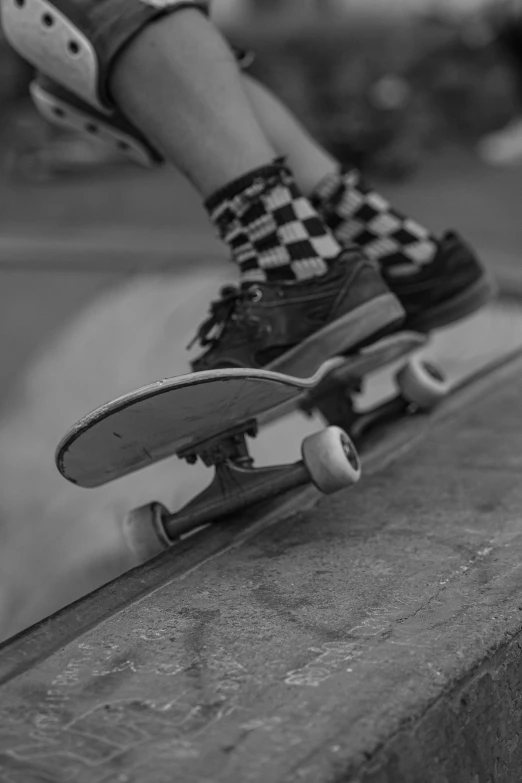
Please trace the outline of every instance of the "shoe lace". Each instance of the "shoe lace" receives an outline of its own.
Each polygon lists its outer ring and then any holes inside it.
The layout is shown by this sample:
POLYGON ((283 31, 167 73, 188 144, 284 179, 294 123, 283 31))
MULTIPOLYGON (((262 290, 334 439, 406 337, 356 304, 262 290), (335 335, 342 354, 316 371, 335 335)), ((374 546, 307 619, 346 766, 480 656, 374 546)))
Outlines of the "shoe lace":
POLYGON ((242 290, 232 285, 222 286, 219 292, 219 298, 210 303, 209 315, 199 327, 196 334, 186 347, 190 349, 198 342, 203 347, 213 346, 218 343, 227 328, 232 324, 249 332, 256 326, 256 319, 251 317, 247 319, 242 309, 242 303, 252 299, 252 293, 248 290, 242 290))

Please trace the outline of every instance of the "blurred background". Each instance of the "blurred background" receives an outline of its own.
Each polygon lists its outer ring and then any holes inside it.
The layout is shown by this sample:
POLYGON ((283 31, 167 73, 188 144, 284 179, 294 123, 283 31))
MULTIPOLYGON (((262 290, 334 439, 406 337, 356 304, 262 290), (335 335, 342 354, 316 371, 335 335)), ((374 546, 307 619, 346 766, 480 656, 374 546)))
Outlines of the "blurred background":
MULTIPOLYGON (((82 491, 66 484, 54 467, 53 456, 58 440, 78 417, 110 398, 156 379, 187 370, 185 347, 218 284, 232 275, 198 200, 186 182, 173 170, 146 171, 100 143, 50 127, 33 109, 27 94, 32 73, 0 35, 0 639, 6 638, 134 565, 121 540, 119 522, 126 508, 157 498, 176 506, 202 478, 170 462, 101 490, 82 491)), ((522 295, 522 224, 522 3, 508 0, 215 0, 215 20, 234 45, 257 53, 251 70, 283 97, 316 136, 345 163, 356 165, 395 203, 435 231, 456 227, 479 251, 501 281, 501 303, 438 342, 442 359, 462 372, 468 361, 482 362, 522 342, 518 300, 522 295)))

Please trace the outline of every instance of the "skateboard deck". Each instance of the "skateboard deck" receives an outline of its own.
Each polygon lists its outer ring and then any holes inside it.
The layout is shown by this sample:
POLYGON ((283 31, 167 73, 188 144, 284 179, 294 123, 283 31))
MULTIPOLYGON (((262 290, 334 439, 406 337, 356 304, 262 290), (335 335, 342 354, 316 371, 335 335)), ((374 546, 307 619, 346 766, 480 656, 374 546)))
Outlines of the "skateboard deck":
POLYGON ((402 332, 383 339, 357 354, 347 358, 336 357, 324 363, 313 376, 303 379, 266 370, 238 369, 224 369, 184 375, 156 382, 129 393, 103 405, 77 422, 60 442, 56 454, 57 467, 65 478, 82 487, 93 488, 117 479, 180 452, 188 452, 199 443, 226 433, 247 422, 273 418, 299 405, 308 411, 315 408, 321 397, 343 386, 355 386, 368 374, 421 348, 427 341, 426 336, 411 332, 402 332))
POLYGON ((332 494, 357 482, 361 474, 360 460, 351 436, 358 438, 363 431, 390 417, 400 417, 410 408, 415 396, 403 395, 408 384, 418 396, 428 395, 440 397, 440 380, 432 381, 436 374, 419 371, 410 373, 409 383, 397 382, 402 393, 365 413, 356 412, 353 403, 354 392, 360 391, 365 376, 417 350, 425 344, 427 336, 409 332, 403 332, 384 338, 350 357, 334 357, 323 364, 313 376, 304 379, 267 370, 223 369, 180 376, 156 382, 107 403, 80 420, 66 435, 58 446, 55 461, 64 478, 82 487, 97 487, 151 465, 174 454, 192 464, 199 460, 214 470, 214 477, 208 487, 175 514, 160 503, 152 502, 129 513, 124 527, 128 545, 142 561, 157 554, 189 531, 229 514, 283 494, 311 482, 324 494, 332 494), (256 436, 259 426, 296 408, 320 412, 329 426, 305 438, 301 445, 302 459, 294 463, 260 468, 254 466, 247 438, 256 436))

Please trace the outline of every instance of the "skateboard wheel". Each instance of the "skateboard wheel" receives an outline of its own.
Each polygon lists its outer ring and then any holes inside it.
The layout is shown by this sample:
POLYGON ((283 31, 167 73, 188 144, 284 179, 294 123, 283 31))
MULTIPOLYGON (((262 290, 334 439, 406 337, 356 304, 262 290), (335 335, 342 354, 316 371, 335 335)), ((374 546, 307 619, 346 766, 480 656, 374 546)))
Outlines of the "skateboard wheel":
POLYGON ((409 402, 421 409, 428 410, 436 406, 450 392, 450 385, 441 370, 433 364, 418 357, 413 357, 396 375, 396 380, 402 396, 409 402))
POLYGON ((324 494, 332 494, 357 482, 361 475, 361 467, 357 450, 344 430, 336 426, 331 426, 307 437, 303 441, 301 449, 303 461, 310 475, 312 481, 324 494))
POLYGON ((172 544, 165 532, 163 520, 169 513, 168 509, 162 504, 158 502, 153 502, 132 510, 125 517, 122 527, 124 538, 129 549, 136 557, 140 563, 145 562, 169 548, 172 544))

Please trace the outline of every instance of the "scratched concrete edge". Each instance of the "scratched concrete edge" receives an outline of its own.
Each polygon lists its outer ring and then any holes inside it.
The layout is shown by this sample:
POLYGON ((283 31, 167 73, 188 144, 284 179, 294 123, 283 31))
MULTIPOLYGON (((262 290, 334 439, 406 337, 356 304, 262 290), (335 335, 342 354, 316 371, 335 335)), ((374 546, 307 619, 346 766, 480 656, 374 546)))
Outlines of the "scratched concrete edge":
POLYGON ((455 745, 447 737, 464 737, 464 746, 460 748, 459 761, 470 759, 476 761, 479 756, 477 745, 481 746, 480 757, 484 757, 485 745, 491 757, 491 768, 484 772, 484 776, 469 778, 472 783, 489 783, 493 781, 515 781, 511 774, 520 773, 520 769, 511 769, 501 760, 506 742, 502 730, 505 720, 502 714, 503 694, 512 693, 513 682, 520 687, 522 680, 522 631, 507 639, 501 640, 497 647, 489 650, 463 677, 452 680, 440 694, 419 715, 407 720, 369 755, 360 761, 356 774, 343 777, 342 783, 418 783, 464 783, 461 767, 458 778, 448 776, 442 769, 451 765, 455 755, 455 745), (489 731, 480 731, 480 722, 485 714, 489 731))
MULTIPOLYGON (((130 605, 147 597, 156 590, 181 579, 211 560, 252 538, 261 530, 290 518, 313 506, 320 500, 329 502, 312 486, 291 492, 276 500, 269 501, 256 508, 207 527, 156 558, 127 572, 79 600, 65 607, 39 623, 0 643, 0 686, 46 659, 62 647, 105 620, 123 611, 130 605)), ((474 400, 492 394, 508 382, 510 377, 522 373, 522 349, 518 349, 486 365, 458 386, 453 394, 433 414, 403 421, 398 427, 392 428, 378 446, 362 453, 364 471, 368 475, 378 472, 410 450, 432 430, 452 417, 458 417, 460 411, 467 410, 474 400)))

